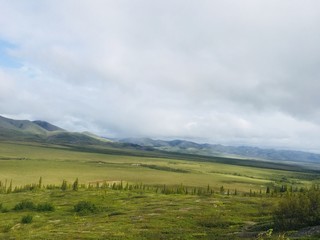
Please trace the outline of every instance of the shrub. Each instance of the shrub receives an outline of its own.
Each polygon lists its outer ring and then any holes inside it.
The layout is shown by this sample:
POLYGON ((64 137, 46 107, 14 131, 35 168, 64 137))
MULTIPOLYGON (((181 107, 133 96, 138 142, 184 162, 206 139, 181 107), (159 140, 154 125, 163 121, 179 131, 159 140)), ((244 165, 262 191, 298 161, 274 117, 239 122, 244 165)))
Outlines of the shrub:
POLYGON ((281 230, 291 230, 301 228, 307 226, 312 226, 320 224, 320 191, 314 190, 310 190, 307 192, 299 193, 295 195, 289 195, 284 198, 280 201, 278 206, 275 210, 273 215, 274 219, 275 227, 281 230))
POLYGON ((55 209, 55 208, 52 203, 42 203, 41 205, 41 203, 37 205, 36 210, 41 212, 48 211, 54 211, 55 209))
POLYGON ((26 224, 30 224, 32 222, 33 218, 33 216, 28 214, 28 215, 22 217, 21 222, 21 223, 26 224))
POLYGON ((27 210, 33 210, 35 209, 35 205, 32 201, 26 200, 21 201, 20 203, 16 204, 14 208, 12 209, 16 211, 27 210))
POLYGON ((78 213, 83 214, 94 213, 98 211, 98 209, 95 204, 92 203, 88 201, 81 201, 77 203, 74 207, 74 211, 78 213))

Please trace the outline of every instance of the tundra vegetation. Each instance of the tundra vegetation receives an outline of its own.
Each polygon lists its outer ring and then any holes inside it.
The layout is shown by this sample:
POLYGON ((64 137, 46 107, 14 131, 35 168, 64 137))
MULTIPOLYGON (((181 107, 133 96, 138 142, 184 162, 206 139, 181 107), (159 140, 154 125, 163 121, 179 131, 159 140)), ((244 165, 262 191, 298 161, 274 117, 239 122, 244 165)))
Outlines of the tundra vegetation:
POLYGON ((266 168, 261 162, 243 165, 240 160, 225 164, 212 158, 201 158, 190 155, 163 155, 152 152, 139 155, 134 150, 118 151, 92 147, 87 149, 73 146, 44 145, 39 143, 0 142, 0 239, 298 239, 320 239, 316 226, 312 232, 309 227, 320 225, 320 203, 319 174, 311 170, 282 165, 276 170, 276 164, 266 168))

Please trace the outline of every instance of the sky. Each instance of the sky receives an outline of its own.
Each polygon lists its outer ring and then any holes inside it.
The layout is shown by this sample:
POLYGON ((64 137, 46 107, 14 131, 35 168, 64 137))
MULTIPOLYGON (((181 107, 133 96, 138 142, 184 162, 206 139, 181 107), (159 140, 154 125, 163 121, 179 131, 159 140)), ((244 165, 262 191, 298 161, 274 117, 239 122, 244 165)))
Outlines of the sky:
POLYGON ((316 0, 219 0, 91 0, 37 1, 0 0, 0 115, 17 119, 44 120, 71 131, 90 131, 99 135, 112 138, 137 137, 149 137, 159 139, 183 139, 228 145, 244 145, 314 151, 320 153, 320 1, 316 0))

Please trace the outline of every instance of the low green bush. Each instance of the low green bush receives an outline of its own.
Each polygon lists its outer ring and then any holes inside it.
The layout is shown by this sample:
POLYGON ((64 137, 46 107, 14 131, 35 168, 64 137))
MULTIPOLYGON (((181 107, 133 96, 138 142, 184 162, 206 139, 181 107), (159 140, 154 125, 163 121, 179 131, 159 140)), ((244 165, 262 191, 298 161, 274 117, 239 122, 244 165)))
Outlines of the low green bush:
POLYGON ((88 201, 81 201, 77 203, 74 207, 74 211, 80 214, 96 213, 98 210, 97 206, 94 204, 88 201))
POLYGON ((293 230, 309 226, 315 226, 320 224, 320 191, 317 189, 311 189, 311 190, 304 192, 293 194, 289 194, 283 197, 279 203, 273 214, 275 228, 279 230, 293 230))
MULTIPOLYGON (((27 200, 24 200, 18 203, 14 206, 13 210, 18 211, 29 210, 33 210, 41 212, 48 211, 54 211, 55 209, 54 205, 51 203, 47 203, 49 202, 43 203, 35 204, 31 201, 27 200)), ((0 209, 1 211, 1 207, 0 209)))
POLYGON ((21 222, 21 223, 26 224, 30 224, 32 222, 33 218, 33 216, 29 214, 27 215, 22 217, 21 222))
POLYGON ((17 211, 28 210, 33 210, 37 207, 35 205, 32 201, 26 200, 24 200, 20 202, 14 206, 13 210, 17 211))
POLYGON ((36 210, 41 212, 50 211, 54 211, 55 209, 54 205, 51 203, 41 203, 37 205, 36 210))

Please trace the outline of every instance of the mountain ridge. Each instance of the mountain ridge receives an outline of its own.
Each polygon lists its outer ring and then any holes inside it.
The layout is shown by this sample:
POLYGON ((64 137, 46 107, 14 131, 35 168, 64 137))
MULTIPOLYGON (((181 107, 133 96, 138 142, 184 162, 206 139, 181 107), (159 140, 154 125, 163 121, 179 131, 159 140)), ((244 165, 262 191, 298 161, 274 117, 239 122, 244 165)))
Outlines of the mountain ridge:
POLYGON ((103 141, 97 136, 91 133, 84 133, 70 132, 63 129, 48 122, 40 120, 33 121, 27 120, 16 120, 0 116, 0 139, 4 140, 25 141, 32 141, 59 144, 100 144, 104 142, 108 142, 107 140, 103 141))
POLYGON ((193 141, 179 140, 180 139, 165 141, 167 140, 156 140, 149 138, 126 138, 124 139, 120 139, 119 142, 125 142, 153 148, 164 151, 184 153, 194 154, 198 155, 207 156, 211 156, 244 158, 248 158, 264 160, 298 162, 303 162, 320 163, 320 154, 294 150, 278 150, 270 148, 263 148, 247 146, 226 146, 219 144, 199 143, 191 142, 193 141))
POLYGON ((178 139, 169 141, 163 140, 157 140, 149 138, 130 138, 118 139, 114 141, 96 135, 89 132, 77 133, 79 132, 70 132, 48 122, 40 120, 33 121, 25 120, 16 120, 7 118, 0 116, 0 140, 29 141, 43 142, 57 144, 101 145, 111 144, 115 147, 129 146, 137 149, 150 151, 155 150, 172 153, 188 154, 211 157, 223 157, 274 161, 300 163, 320 163, 320 154, 301 151, 266 149, 257 147, 243 146, 226 146, 218 144, 200 143, 178 139))
POLYGON ((38 125, 48 131, 67 131, 63 129, 52 124, 45 121, 37 120, 35 121, 31 121, 34 123, 38 125))

